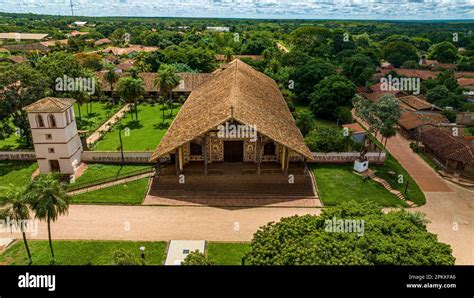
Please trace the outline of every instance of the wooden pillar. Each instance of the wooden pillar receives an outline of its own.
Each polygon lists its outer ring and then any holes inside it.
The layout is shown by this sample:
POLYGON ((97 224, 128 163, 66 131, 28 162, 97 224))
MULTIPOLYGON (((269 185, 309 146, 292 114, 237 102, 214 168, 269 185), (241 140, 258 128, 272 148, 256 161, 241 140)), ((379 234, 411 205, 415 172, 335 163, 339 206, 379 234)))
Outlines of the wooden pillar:
POLYGON ((257 136, 256 150, 257 166, 257 175, 260 175, 261 173, 261 140, 260 136, 257 136))
POLYGON ((178 150, 176 149, 174 153, 175 157, 175 164, 176 174, 178 177, 179 173, 179 163, 178 150))
POLYGON ((208 156, 207 135, 205 135, 203 141, 203 146, 204 164, 204 175, 207 175, 208 173, 208 156))
POLYGON ((285 169, 285 165, 286 161, 285 163, 286 151, 286 147, 282 146, 281 157, 280 162, 281 160, 281 167, 283 173, 285 169))
POLYGON ((285 175, 288 175, 289 165, 289 149, 286 149, 285 152, 285 158, 284 171, 285 175))
POLYGON ((181 145, 178 149, 179 161, 179 170, 181 174, 183 171, 184 161, 184 157, 183 148, 181 145))

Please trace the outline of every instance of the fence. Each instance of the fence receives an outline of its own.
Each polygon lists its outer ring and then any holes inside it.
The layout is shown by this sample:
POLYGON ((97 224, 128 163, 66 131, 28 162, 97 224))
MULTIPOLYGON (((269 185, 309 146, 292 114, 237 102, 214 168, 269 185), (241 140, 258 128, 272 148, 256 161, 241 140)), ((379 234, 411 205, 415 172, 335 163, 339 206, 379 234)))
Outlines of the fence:
POLYGON ((34 151, 0 151, 0 160, 17 160, 32 161, 36 161, 36 155, 34 151))
MULTIPOLYGON (((94 163, 122 163, 122 157, 121 152, 111 151, 84 151, 82 155, 82 161, 94 163)), ((148 164, 152 154, 152 152, 146 151, 137 151, 135 152, 127 151, 123 153, 124 157, 124 163, 139 163, 148 164)))
MULTIPOLYGON (((316 163, 352 163, 360 157, 360 152, 338 152, 320 153, 312 152, 314 160, 309 162, 316 163)), ((378 153, 380 152, 367 152, 366 156, 369 162, 378 163, 383 163, 386 158, 386 152, 378 153), (380 159, 379 157, 380 154, 380 159)))

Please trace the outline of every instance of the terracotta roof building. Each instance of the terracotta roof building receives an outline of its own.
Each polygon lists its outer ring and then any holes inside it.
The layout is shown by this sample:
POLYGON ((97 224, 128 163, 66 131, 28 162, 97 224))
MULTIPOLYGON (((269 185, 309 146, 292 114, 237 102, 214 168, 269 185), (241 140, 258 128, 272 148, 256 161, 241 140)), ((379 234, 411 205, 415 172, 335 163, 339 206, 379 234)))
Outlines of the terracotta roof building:
POLYGON ((239 162, 255 164, 258 173, 262 161, 281 165, 281 171, 288 171, 290 161, 302 161, 313 158, 275 81, 269 77, 257 71, 238 59, 231 62, 227 68, 214 72, 211 77, 206 80, 195 89, 191 93, 174 120, 152 156, 151 161, 156 162, 161 159, 175 160, 177 172, 182 172, 185 164, 196 160, 204 162, 205 173, 209 163, 228 162, 239 162), (236 129, 244 134, 236 135, 236 129))
POLYGON ((439 108, 427 101, 418 97, 411 95, 406 96, 397 98, 402 102, 411 108, 416 111, 439 111, 443 110, 439 108))
POLYGON ((68 109, 74 104, 75 100, 71 98, 61 98, 47 97, 25 107, 24 110, 30 113, 42 113, 44 112, 59 113, 63 112, 68 109))
POLYGON ((443 115, 438 113, 419 113, 412 111, 405 111, 401 116, 398 123, 399 125, 399 132, 407 138, 412 139, 416 138, 418 135, 418 128, 428 125, 446 125, 450 124, 449 120, 443 115))
POLYGON ((448 131, 436 128, 427 128, 422 130, 420 139, 424 146, 425 151, 433 155, 445 166, 447 171, 451 172, 455 172, 474 179, 474 144, 467 141, 462 138, 453 136, 453 134, 448 131))

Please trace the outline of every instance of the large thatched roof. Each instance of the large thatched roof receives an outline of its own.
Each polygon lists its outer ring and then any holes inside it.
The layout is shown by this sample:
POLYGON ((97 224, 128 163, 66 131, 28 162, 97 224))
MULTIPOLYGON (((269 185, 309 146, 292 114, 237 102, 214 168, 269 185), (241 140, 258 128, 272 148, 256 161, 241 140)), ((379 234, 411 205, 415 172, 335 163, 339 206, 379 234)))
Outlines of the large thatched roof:
POLYGON ((247 125, 255 125, 258 132, 289 148, 307 158, 312 159, 311 152, 305 144, 302 134, 297 127, 294 119, 283 98, 277 85, 274 80, 259 72, 238 59, 231 62, 227 68, 215 72, 212 77, 207 80, 192 92, 179 112, 152 156, 151 160, 155 161, 160 157, 171 152, 180 146, 205 133, 219 125, 231 119, 247 125))

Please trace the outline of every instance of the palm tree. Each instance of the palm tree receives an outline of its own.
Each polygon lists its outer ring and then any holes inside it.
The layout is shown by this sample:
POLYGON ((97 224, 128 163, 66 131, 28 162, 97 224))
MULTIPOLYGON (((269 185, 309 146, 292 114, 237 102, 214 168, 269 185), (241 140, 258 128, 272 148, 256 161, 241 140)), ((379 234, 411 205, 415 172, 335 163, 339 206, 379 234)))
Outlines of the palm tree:
POLYGON ((119 94, 121 98, 130 103, 133 102, 135 111, 136 119, 138 122, 138 100, 145 92, 143 85, 143 80, 139 78, 125 77, 127 78, 120 78, 117 85, 117 89, 119 94))
POLYGON ((233 59, 233 52, 232 48, 228 47, 226 49, 225 47, 224 54, 224 58, 226 63, 228 63, 232 61, 233 59))
POLYGON ((57 220, 59 216, 67 213, 69 206, 69 198, 66 192, 65 186, 57 178, 55 174, 50 173, 50 174, 38 176, 29 186, 27 196, 29 202, 32 210, 35 214, 35 218, 47 221, 49 245, 50 247, 52 258, 52 263, 54 263, 55 259, 51 235, 51 221, 53 222, 57 220))
POLYGON ((119 76, 112 67, 110 67, 105 74, 105 78, 106 80, 110 85, 111 95, 113 104, 115 104, 114 98, 113 95, 113 85, 118 81, 119 77, 119 76))
POLYGON ((0 198, 0 219, 6 219, 8 218, 13 221, 16 226, 19 227, 22 234, 25 247, 28 255, 29 263, 30 265, 32 263, 32 259, 26 237, 26 234, 24 229, 26 225, 26 221, 30 219, 30 215, 28 207, 28 202, 26 199, 26 195, 27 187, 25 186, 19 187, 11 184, 7 187, 0 188, 6 191, 0 198))
POLYGON ((172 102, 172 91, 180 82, 181 78, 177 75, 176 71, 176 67, 172 65, 162 64, 158 71, 158 75, 155 76, 155 80, 154 82, 155 86, 159 86, 159 89, 162 94, 163 112, 163 125, 165 120, 165 113, 164 111, 165 97, 167 93, 169 97, 169 102, 172 102))

